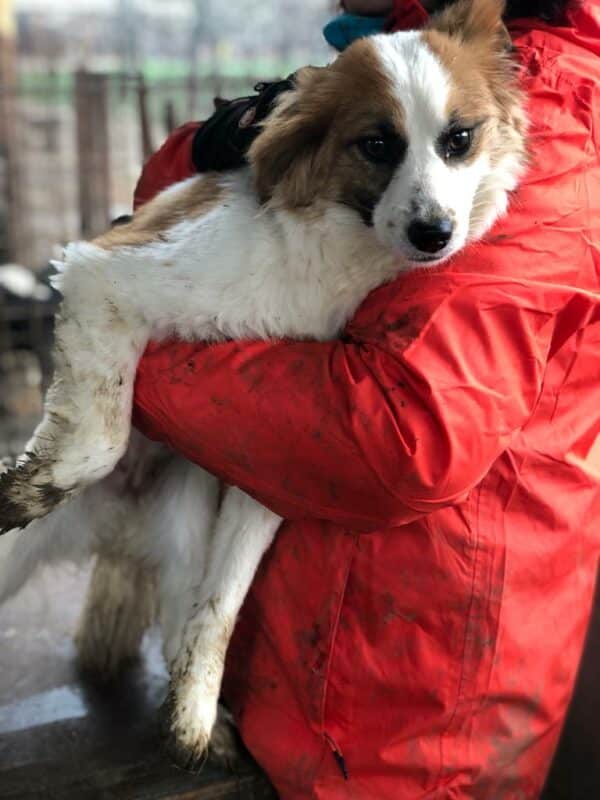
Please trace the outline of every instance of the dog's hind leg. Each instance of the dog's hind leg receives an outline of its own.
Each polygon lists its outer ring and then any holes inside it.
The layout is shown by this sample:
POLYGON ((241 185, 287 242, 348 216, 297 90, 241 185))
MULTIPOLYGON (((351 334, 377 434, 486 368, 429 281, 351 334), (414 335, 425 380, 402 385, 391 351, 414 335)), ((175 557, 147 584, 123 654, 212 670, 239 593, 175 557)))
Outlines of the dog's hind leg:
POLYGON ((172 673, 172 685, 169 703, 170 755, 180 767, 194 771, 202 766, 215 722, 226 654, 237 616, 263 554, 271 542, 281 522, 280 518, 238 489, 232 488, 227 490, 212 540, 205 578, 197 594, 194 606, 194 615, 186 626, 183 643, 172 673))
POLYGON ((185 626, 193 611, 192 606, 195 590, 203 581, 209 542, 216 521, 219 497, 219 482, 215 477, 182 458, 176 458, 164 471, 146 508, 144 531, 145 558, 156 567, 158 600, 158 617, 163 637, 163 651, 167 667, 171 670, 180 652, 185 626))
MULTIPOLYGON (((103 274, 102 251, 91 245, 80 244, 72 247, 75 254, 64 277, 66 296, 56 323, 55 374, 46 399, 44 417, 15 468, 0 476, 0 532, 22 527, 51 511, 58 504, 110 473, 127 448, 130 429, 131 402, 136 365, 149 333, 143 321, 131 308, 118 306, 112 298, 118 293, 103 274)), ((104 254, 104 259, 110 259, 110 254, 104 254)))
POLYGON ((154 621, 156 610, 156 572, 147 564, 128 556, 112 557, 100 553, 96 558, 84 608, 79 623, 75 640, 81 667, 99 680, 111 680, 124 666, 137 659, 144 634, 154 621))

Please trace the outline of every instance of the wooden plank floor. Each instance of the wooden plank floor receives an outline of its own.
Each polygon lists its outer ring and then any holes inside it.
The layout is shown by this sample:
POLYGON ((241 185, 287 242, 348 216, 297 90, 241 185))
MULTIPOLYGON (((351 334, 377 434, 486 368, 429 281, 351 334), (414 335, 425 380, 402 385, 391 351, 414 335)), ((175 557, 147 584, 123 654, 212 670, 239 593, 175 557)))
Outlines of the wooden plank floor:
POLYGON ((174 768, 163 753, 158 731, 157 709, 165 696, 167 680, 156 635, 147 637, 142 662, 111 687, 94 687, 78 674, 72 640, 87 576, 65 567, 46 569, 0 611, 0 800, 157 800, 161 798, 179 798, 187 800, 265 800, 276 797, 250 759, 234 776, 207 764, 200 776, 191 776, 174 768))

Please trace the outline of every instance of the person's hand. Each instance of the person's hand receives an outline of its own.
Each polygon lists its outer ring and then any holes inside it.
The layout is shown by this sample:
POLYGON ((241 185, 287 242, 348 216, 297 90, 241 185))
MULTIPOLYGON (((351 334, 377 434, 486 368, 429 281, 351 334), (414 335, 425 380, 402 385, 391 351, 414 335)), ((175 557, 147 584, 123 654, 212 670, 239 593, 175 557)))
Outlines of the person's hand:
POLYGON ((386 15, 391 11, 393 4, 392 0, 343 0, 343 8, 349 13, 358 15, 373 16, 382 16, 386 15))

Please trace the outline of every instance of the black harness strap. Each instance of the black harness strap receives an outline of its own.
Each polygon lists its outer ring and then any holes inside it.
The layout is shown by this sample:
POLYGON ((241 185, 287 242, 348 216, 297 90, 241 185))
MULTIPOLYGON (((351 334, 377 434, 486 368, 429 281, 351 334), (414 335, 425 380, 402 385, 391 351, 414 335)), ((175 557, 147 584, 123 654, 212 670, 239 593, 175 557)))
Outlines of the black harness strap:
POLYGON ((210 118, 205 121, 194 136, 192 147, 192 161, 198 172, 225 171, 245 166, 248 149, 260 131, 260 122, 265 119, 272 110, 276 99, 283 92, 291 90, 294 86, 294 75, 279 81, 258 83, 255 87, 256 95, 240 98, 230 101, 219 101, 219 106, 210 118))

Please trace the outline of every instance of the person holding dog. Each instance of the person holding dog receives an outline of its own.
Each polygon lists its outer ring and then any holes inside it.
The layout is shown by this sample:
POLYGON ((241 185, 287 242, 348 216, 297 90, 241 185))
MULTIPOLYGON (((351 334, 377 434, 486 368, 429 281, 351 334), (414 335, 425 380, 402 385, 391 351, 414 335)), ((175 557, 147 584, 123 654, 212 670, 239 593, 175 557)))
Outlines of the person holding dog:
MULTIPOLYGON (((468 248, 441 269, 408 273, 369 295, 338 342, 234 342, 209 346, 179 342, 150 346, 139 368, 133 420, 151 438, 163 441, 228 482, 239 486, 287 520, 262 564, 238 622, 228 661, 224 694, 246 744, 285 800, 449 798, 456 800, 533 800, 540 795, 569 701, 589 617, 600 549, 597 519, 600 511, 600 163, 597 119, 600 94, 600 8, 594 0, 513 2, 507 5, 506 24, 518 54, 529 101, 531 164, 508 212, 484 240, 468 248)), ((177 130, 146 166, 136 193, 137 205, 197 169, 199 125, 193 122, 177 130)), ((434 3, 345 0, 348 13, 387 15, 381 26, 394 30, 425 23, 434 3)))

